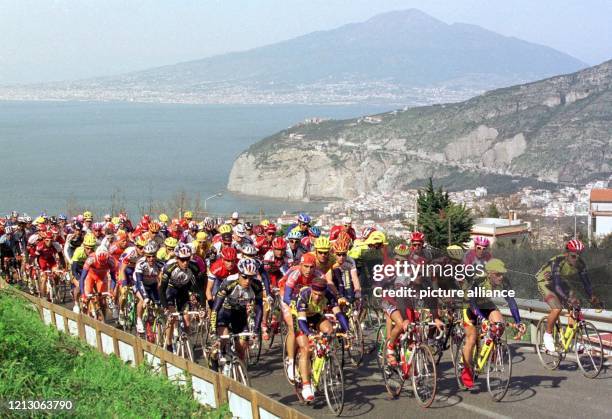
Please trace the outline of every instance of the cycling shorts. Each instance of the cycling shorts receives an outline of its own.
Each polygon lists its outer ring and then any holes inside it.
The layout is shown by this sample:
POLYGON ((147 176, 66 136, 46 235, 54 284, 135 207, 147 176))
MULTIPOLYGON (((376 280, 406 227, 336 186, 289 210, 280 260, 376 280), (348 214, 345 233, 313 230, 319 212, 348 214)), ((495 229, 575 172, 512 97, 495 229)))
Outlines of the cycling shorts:
MULTIPOLYGON (((464 308, 462 311, 463 315, 462 315, 464 323, 464 325, 475 325, 477 322, 478 317, 473 311, 471 308, 464 308)), ((480 310, 484 315, 487 320, 490 314, 490 313, 498 309, 496 308, 492 308, 494 309, 480 309, 480 310)))
MULTIPOLYGON (((148 298, 158 303, 160 302, 159 293, 159 291, 157 285, 153 285, 149 286, 143 284, 144 289, 146 295, 141 296, 144 298, 148 298)), ((135 287, 134 288, 134 292, 139 292, 135 287)))
MULTIPOLYGON (((308 324, 309 329, 314 330, 312 331, 318 332, 319 325, 326 319, 322 314, 318 313, 311 316, 307 316, 306 320, 308 324)), ((296 336, 301 336, 305 334, 299 329, 298 321, 294 317, 293 327, 294 325, 294 333, 296 333, 296 336)))
POLYGON ((182 311, 185 306, 189 301, 189 287, 177 288, 170 285, 166 290, 166 299, 168 306, 174 306, 178 311, 182 311))
POLYGON ((538 289, 544 301, 548 304, 551 309, 562 309, 563 307, 560 299, 556 292, 555 292, 548 286, 546 282, 538 282, 538 289))
POLYGON ((230 329, 231 333, 237 334, 238 333, 248 332, 248 318, 247 314, 245 310, 230 310, 222 308, 218 313, 217 322, 217 327, 226 327, 230 329))
POLYGON ((129 267, 129 266, 125 268, 124 273, 125 274, 124 278, 121 283, 121 286, 131 286, 135 283, 133 277, 135 269, 134 267, 129 267))

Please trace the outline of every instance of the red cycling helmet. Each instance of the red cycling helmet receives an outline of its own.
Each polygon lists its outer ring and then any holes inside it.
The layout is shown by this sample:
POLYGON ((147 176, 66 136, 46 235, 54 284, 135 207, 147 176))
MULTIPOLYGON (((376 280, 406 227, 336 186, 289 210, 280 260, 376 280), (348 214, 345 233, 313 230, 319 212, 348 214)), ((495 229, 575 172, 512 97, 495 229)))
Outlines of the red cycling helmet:
POLYGON ((581 253, 585 248, 583 242, 577 239, 574 239, 569 241, 566 245, 566 249, 568 252, 577 253, 581 253))
POLYGON ((231 247, 224 247, 221 251, 221 255, 224 260, 231 261, 235 261, 237 258, 237 252, 235 248, 231 247))
POLYGON ((263 226, 259 225, 255 225, 253 229, 253 233, 257 236, 261 236, 264 234, 264 230, 263 226))
POLYGON ((425 236, 422 232, 416 231, 411 234, 411 242, 421 242, 421 243, 425 241, 425 236))
POLYGON ((270 224, 266 227, 265 232, 268 233, 276 233, 277 229, 276 225, 274 224, 270 224))
POLYGON ((52 239, 54 238, 54 234, 50 231, 46 231, 44 235, 44 239, 52 239))
POLYGON ((273 249, 282 250, 286 249, 287 245, 287 244, 286 240, 282 237, 278 237, 274 239, 271 244, 273 249))

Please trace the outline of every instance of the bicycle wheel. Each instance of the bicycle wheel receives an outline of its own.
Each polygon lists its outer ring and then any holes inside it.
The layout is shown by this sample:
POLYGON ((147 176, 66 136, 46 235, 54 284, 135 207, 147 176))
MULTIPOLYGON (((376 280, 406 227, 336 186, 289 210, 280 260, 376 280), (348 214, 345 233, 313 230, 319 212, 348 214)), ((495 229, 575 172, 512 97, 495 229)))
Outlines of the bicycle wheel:
POLYGON ((598 376, 602 369, 604 358, 603 346, 600 334, 594 325, 589 322, 581 322, 576 332, 575 349, 578 364, 584 376, 588 378, 594 378, 598 376))
MULTIPOLYGON (((399 395, 403 387, 405 379, 403 373, 399 364, 395 367, 390 365, 386 353, 385 349, 382 356, 382 367, 381 369, 386 389, 389 394, 390 395, 395 398, 399 395)), ((395 351, 395 356, 396 360, 400 359, 397 348, 395 351)), ((385 344, 382 345, 386 346, 385 344)))
POLYGON ((460 390, 464 390, 467 388, 463 384, 461 378, 461 374, 464 368, 463 348, 465 341, 465 336, 462 336, 461 340, 456 344, 454 359, 455 359, 454 367, 454 371, 457 384, 460 390))
POLYGON ((247 345, 247 360, 249 366, 256 366, 259 361, 261 354, 261 343, 262 339, 261 338, 262 334, 260 329, 254 340, 247 345))
POLYGON ((490 354, 487 364, 487 384, 488 390, 494 400, 498 402, 501 401, 507 392, 511 380, 512 370, 512 355, 509 347, 506 342, 499 342, 490 354))
POLYGON ((451 329, 449 340, 449 349, 451 357, 451 360, 454 366, 456 362, 456 350, 457 346, 461 343, 464 334, 463 330, 459 324, 455 324, 451 329))
POLYGON ((337 416, 341 415, 344 405, 344 384, 342 368, 338 361, 336 356, 334 353, 330 353, 326 362, 325 369, 323 375, 324 392, 329 409, 337 416))
MULTIPOLYGON (((561 361, 561 355, 559 351, 553 352, 549 352, 545 347, 543 341, 544 334, 546 331, 547 321, 547 317, 543 317, 538 323, 536 337, 536 350, 541 363, 544 368, 551 370, 557 369, 561 361)), ((553 338, 555 342, 555 345, 558 349, 562 346, 559 341, 559 329, 558 322, 555 326, 553 333, 553 338)))
POLYGON ((351 361, 354 366, 358 366, 362 361, 365 349, 364 341, 363 332, 361 325, 352 315, 349 322, 350 337, 349 338, 349 347, 348 351, 351 361))
POLYGON ((183 357, 184 357, 192 362, 194 362, 194 358, 193 349, 190 341, 187 335, 182 339, 182 343, 184 348, 183 353, 184 353, 183 357))
POLYGON ((246 386, 250 386, 250 381, 248 376, 246 364, 244 363, 245 362, 237 357, 232 363, 230 370, 231 378, 241 383, 246 386))
POLYGON ((413 389, 417 403, 422 407, 428 407, 434 402, 437 386, 437 375, 436 362, 432 353, 429 347, 425 345, 421 345, 417 347, 413 357, 411 368, 412 372, 411 376, 413 389))
POLYGON ((381 370, 383 367, 383 360, 385 348, 386 336, 385 329, 385 325, 380 325, 377 330, 375 347, 376 353, 376 358, 378 366, 381 370))

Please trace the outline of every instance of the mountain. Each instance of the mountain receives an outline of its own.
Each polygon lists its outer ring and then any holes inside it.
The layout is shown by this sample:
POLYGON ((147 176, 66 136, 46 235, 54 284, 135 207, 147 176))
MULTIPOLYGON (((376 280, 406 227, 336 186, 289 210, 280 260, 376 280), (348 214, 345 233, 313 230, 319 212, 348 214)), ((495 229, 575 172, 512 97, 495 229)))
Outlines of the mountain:
POLYGON ((343 121, 309 121, 280 132, 253 145, 236 159, 230 174, 228 189, 242 193, 290 199, 350 198, 369 191, 391 192, 403 189, 431 176, 461 183, 462 179, 479 178, 482 184, 520 180, 548 182, 584 182, 602 175, 609 176, 612 171, 612 60, 575 73, 488 92, 464 102, 413 108, 343 121))
POLYGON ((242 52, 238 52, 106 78, 21 88, 35 95, 37 89, 57 98, 153 101, 181 101, 195 103, 331 103, 364 102, 411 104, 426 104, 463 100, 489 89, 520 83, 578 70, 587 66, 579 60, 551 48, 504 36, 477 26, 460 23, 447 24, 415 9, 382 14, 360 23, 348 24, 332 30, 315 32, 282 42, 242 52))

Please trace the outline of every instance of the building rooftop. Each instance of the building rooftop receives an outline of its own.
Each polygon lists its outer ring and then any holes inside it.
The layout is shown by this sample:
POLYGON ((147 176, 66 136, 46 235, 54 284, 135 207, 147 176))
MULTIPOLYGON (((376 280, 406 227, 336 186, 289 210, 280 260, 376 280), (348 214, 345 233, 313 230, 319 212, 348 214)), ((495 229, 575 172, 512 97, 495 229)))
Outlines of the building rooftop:
POLYGON ((612 202, 612 189, 592 189, 591 191, 590 198, 591 202, 612 202))

